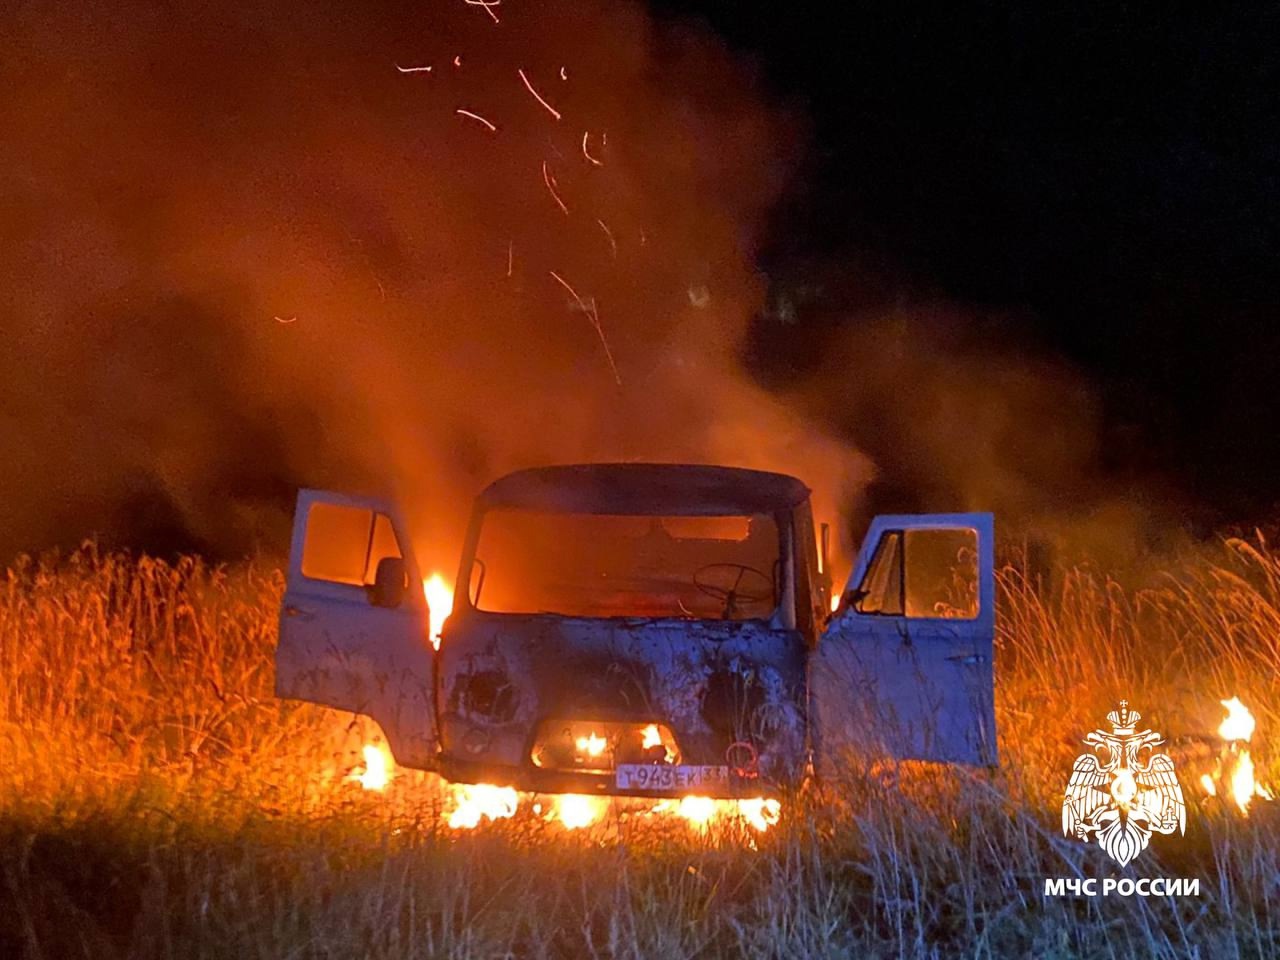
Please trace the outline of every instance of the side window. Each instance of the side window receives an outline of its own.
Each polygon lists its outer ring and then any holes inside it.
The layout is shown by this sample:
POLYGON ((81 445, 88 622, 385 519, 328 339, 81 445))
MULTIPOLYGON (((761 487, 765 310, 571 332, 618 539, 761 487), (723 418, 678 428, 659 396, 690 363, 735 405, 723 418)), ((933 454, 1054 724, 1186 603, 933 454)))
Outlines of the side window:
POLYGON ((905 607, 907 616, 955 619, 974 619, 978 613, 978 544, 976 531, 969 529, 908 529, 905 534, 905 607))
POLYGON ((300 571, 306 578, 360 586, 373 584, 379 560, 385 557, 403 557, 389 517, 366 508, 319 502, 311 504, 308 512, 300 571))
POLYGON ((882 535, 872 559, 859 586, 860 597, 855 606, 859 613, 889 615, 901 615, 903 611, 902 568, 902 532, 890 531, 882 535))
POLYGON ((978 613, 978 544, 976 531, 970 529, 928 528, 884 532, 860 584, 855 608, 859 613, 941 619, 974 619, 978 613))

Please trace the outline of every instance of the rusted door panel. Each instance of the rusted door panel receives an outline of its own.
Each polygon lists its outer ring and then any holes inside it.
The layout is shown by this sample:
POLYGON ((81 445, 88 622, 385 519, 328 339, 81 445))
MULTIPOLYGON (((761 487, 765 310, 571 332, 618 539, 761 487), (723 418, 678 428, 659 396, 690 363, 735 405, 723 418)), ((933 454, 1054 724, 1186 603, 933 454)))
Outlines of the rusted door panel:
MULTIPOLYGON (((843 756, 885 754, 898 758, 990 765, 996 764, 993 657, 994 613, 994 571, 993 518, 988 513, 878 517, 872 524, 847 587, 845 600, 810 663, 810 706, 815 759, 820 772, 833 772, 843 756), (973 531, 975 554, 958 557, 958 565, 975 576, 973 584, 964 583, 961 592, 972 590, 972 596, 951 607, 939 603, 928 609, 911 609, 911 602, 880 601, 877 612, 863 612, 856 590, 866 588, 878 545, 895 536, 903 557, 911 556, 910 530, 923 557, 929 535, 946 547, 954 530, 966 544, 965 531, 973 531)), ((900 598, 912 590, 927 597, 920 581, 937 576, 936 564, 920 564, 912 585, 913 564, 904 558, 895 572, 900 598)), ((892 593, 880 583, 880 593, 892 593)))
POLYGON ((276 660, 276 695, 311 702, 369 716, 381 725, 396 759, 401 764, 422 768, 434 766, 437 750, 433 693, 433 651, 428 639, 428 619, 419 573, 397 514, 380 500, 305 489, 298 494, 287 587, 282 604, 276 660), (368 510, 389 520, 406 567, 409 586, 399 607, 373 606, 366 586, 304 575, 302 562, 311 507, 319 504, 368 510))

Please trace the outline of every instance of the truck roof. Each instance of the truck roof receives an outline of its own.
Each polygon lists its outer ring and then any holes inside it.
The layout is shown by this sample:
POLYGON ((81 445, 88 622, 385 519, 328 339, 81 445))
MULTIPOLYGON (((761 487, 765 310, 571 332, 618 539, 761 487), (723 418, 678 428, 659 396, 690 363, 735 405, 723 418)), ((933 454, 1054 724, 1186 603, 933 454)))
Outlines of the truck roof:
POLYGON ((568 513, 663 516, 725 516, 780 512, 804 503, 811 491, 797 479, 786 475, 743 468, 694 464, 654 463, 599 463, 540 467, 516 471, 491 483, 479 496, 476 504, 482 508, 509 507, 568 513))

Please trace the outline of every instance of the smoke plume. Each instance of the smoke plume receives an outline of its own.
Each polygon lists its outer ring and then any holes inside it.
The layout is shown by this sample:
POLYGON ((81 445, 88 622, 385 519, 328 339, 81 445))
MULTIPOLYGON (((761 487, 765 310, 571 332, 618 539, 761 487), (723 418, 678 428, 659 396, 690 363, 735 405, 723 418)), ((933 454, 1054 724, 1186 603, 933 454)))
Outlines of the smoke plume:
MULTIPOLYGON (((109 541, 149 545, 175 539, 223 555, 284 542, 290 492, 298 484, 389 490, 409 506, 427 549, 447 566, 473 493, 504 470, 551 462, 639 458, 740 464, 792 472, 814 487, 824 516, 855 501, 882 462, 942 508, 1029 503, 1026 478, 1062 469, 1090 443, 1077 429, 1035 442, 1036 471, 1014 470, 1045 380, 1033 365, 1009 368, 975 395, 979 357, 952 358, 928 336, 843 335, 819 367, 785 389, 763 388, 742 365, 744 337, 766 294, 752 261, 769 213, 805 147, 802 121, 773 102, 752 70, 697 27, 654 23, 639 6, 602 0, 330 4, 314 0, 276 5, 184 1, 172 4, 20 4, 0 17, 0 202, 4 401, 0 414, 0 553, 69 541, 96 531, 109 541)), ((1049 397, 1069 399, 1077 388, 1054 375, 1049 397)))

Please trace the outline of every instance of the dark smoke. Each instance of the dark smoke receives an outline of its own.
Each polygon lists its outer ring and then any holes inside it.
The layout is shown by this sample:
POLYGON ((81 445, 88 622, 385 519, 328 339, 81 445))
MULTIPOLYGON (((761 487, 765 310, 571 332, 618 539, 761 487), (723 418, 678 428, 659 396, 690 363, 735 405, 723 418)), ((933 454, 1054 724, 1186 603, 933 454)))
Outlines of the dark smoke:
POLYGON ((221 556, 282 544, 294 486, 388 487, 411 507, 426 546, 447 566, 471 495, 500 472, 526 465, 567 460, 653 458, 737 463, 794 472, 817 490, 824 514, 857 501, 881 460, 935 509, 1008 506, 1030 516, 1045 506, 1034 481, 1073 469, 1090 455, 1089 402, 1069 373, 1006 356, 1001 377, 983 377, 984 354, 951 355, 926 316, 905 339, 886 327, 834 340, 822 363, 790 384, 762 387, 742 364, 745 336, 766 295, 753 261, 768 214, 803 151, 802 123, 770 100, 751 70, 698 28, 653 22, 635 5, 598 1, 503 3, 498 26, 478 6, 456 3, 182 3, 20 4, 0 17, 0 260, 4 403, 0 411, 0 555, 99 534, 113 544, 193 546, 221 556), (520 83, 519 68, 562 119, 557 121, 520 83), (456 109, 473 111, 499 126, 495 134, 456 109), (1048 417, 1062 435, 1044 434, 1035 423, 1048 417))

